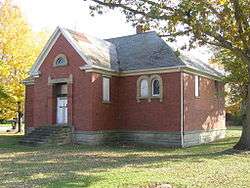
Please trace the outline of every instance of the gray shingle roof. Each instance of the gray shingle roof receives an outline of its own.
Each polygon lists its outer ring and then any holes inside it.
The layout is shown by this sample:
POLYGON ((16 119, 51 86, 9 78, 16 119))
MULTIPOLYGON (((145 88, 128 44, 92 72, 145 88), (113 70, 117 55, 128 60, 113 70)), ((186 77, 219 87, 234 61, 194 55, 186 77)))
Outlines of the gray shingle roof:
POLYGON ((186 66, 199 71, 204 72, 208 74, 221 77, 222 76, 224 75, 212 67, 208 64, 203 62, 203 61, 200 60, 195 58, 196 57, 190 57, 182 55, 179 56, 179 57, 182 61, 183 62, 184 62, 186 66))
POLYGON ((115 44, 120 64, 120 70, 123 71, 142 69, 147 69, 163 67, 167 67, 180 66, 185 64, 177 58, 173 50, 154 32, 147 32, 144 33, 116 38, 110 39, 106 39, 109 41, 114 44, 115 44))
POLYGON ((78 45, 86 58, 92 64, 105 68, 108 68, 117 71, 119 71, 118 57, 117 56, 116 49, 115 45, 107 41, 90 36, 86 34, 77 32, 67 29, 66 30, 72 37, 74 41, 74 43, 78 45))
POLYGON ((171 47, 161 38, 154 31, 138 34, 115 38, 107 39, 104 40, 93 37, 67 29, 74 41, 80 48, 85 56, 92 64, 100 67, 107 68, 117 71, 125 71, 147 69, 160 68, 165 67, 169 68, 174 67, 186 67, 203 72, 212 75, 221 77, 223 75, 217 71, 209 65, 197 59, 188 57, 183 55, 177 56, 171 47))

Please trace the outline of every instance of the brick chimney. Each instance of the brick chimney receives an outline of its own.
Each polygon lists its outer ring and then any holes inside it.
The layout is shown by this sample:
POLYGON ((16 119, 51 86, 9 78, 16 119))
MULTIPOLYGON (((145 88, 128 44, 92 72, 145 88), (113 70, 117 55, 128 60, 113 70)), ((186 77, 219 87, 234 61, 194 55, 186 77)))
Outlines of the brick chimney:
POLYGON ((139 24, 140 25, 136 25, 136 34, 139 34, 144 32, 143 25, 139 24))

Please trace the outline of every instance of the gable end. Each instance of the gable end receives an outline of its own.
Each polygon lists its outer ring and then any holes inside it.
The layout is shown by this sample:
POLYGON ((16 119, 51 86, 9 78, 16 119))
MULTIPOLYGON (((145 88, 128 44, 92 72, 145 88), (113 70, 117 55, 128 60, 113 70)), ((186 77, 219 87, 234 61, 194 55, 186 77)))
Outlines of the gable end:
POLYGON ((57 27, 57 28, 49 39, 38 57, 32 67, 29 73, 31 77, 32 76, 39 76, 40 74, 39 68, 40 68, 45 59, 56 42, 60 35, 64 36, 64 37, 70 44, 74 49, 86 63, 90 65, 91 64, 90 62, 84 55, 81 51, 79 47, 75 44, 72 38, 68 33, 67 31, 60 27, 57 27))

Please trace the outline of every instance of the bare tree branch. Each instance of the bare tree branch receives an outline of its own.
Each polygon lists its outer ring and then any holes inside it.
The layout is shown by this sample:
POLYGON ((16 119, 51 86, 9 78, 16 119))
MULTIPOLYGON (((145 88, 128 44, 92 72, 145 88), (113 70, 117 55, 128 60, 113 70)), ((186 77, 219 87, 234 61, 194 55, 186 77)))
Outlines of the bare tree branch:
MULTIPOLYGON (((103 2, 105 1, 97 0, 89 0, 92 1, 98 4, 109 7, 110 8, 121 8, 135 14, 145 16, 145 18, 148 18, 161 20, 165 20, 171 17, 165 14, 161 15, 157 15, 151 16, 150 13, 151 13, 150 11, 148 12, 139 11, 139 10, 131 8, 121 3, 103 2)), ((146 1, 150 4, 152 5, 155 3, 152 1, 146 1)), ((143 0, 145 1, 147 0, 143 0)))
POLYGON ((217 40, 217 41, 221 43, 221 47, 222 45, 225 49, 226 48, 230 50, 233 50, 234 48, 233 44, 225 39, 224 37, 219 34, 208 31, 203 32, 208 36, 213 38, 217 40))
POLYGON ((139 15, 147 16, 147 14, 145 12, 139 11, 135 9, 133 9, 129 7, 119 3, 107 3, 103 1, 97 0, 90 0, 101 5, 106 6, 110 8, 122 8, 128 11, 132 12, 136 14, 141 14, 139 15))
POLYGON ((140 0, 142 1, 149 4, 155 6, 159 6, 157 7, 161 6, 161 8, 166 10, 173 11, 175 10, 173 8, 168 6, 164 3, 160 3, 162 4, 158 3, 148 0, 140 0))
POLYGON ((161 37, 172 37, 170 36, 174 37, 188 34, 189 33, 193 30, 189 29, 188 30, 176 32, 175 33, 171 33, 167 34, 159 35, 161 37))

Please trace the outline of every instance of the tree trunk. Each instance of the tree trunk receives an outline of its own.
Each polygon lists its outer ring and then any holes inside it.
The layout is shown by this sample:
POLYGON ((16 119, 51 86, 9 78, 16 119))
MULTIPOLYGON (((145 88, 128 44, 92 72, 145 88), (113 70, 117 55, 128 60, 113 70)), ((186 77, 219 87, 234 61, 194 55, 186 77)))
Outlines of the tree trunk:
POLYGON ((17 132, 21 132, 21 103, 19 102, 17 102, 17 128, 18 126, 17 132))
POLYGON ((21 112, 18 112, 17 125, 18 127, 17 132, 21 132, 21 112))
POLYGON ((243 122, 242 129, 243 127, 241 137, 237 144, 234 147, 234 149, 243 150, 250 150, 250 58, 247 58, 246 62, 248 65, 248 91, 247 100, 246 117, 246 121, 244 124, 243 122))

